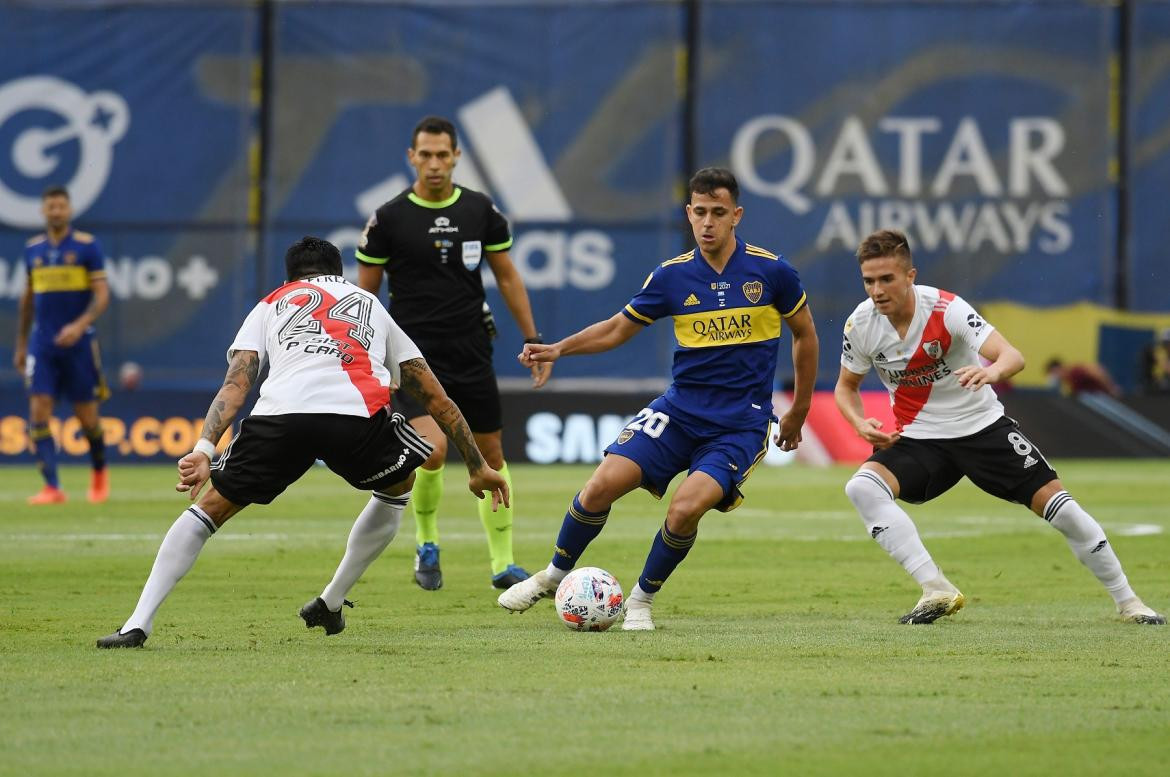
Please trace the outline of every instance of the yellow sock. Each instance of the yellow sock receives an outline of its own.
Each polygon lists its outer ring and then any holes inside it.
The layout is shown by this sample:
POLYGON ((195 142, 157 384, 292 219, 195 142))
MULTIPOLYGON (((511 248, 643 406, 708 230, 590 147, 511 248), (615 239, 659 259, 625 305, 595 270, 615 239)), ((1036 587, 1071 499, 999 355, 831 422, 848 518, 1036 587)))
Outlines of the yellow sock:
MULTIPOLYGON (((477 500, 479 516, 487 537, 491 561, 492 575, 500 574, 513 562, 512 534, 513 507, 505 507, 502 503, 494 513, 491 508, 491 498, 489 494, 484 500, 477 500)), ((506 463, 498 470, 506 481, 511 492, 512 483, 509 470, 506 463)), ((513 492, 512 497, 513 505, 515 497, 513 492)))
POLYGON ((437 512, 443 491, 443 483, 444 465, 435 470, 417 469, 415 473, 416 478, 412 491, 411 500, 416 526, 416 544, 421 545, 428 542, 438 544, 437 512))

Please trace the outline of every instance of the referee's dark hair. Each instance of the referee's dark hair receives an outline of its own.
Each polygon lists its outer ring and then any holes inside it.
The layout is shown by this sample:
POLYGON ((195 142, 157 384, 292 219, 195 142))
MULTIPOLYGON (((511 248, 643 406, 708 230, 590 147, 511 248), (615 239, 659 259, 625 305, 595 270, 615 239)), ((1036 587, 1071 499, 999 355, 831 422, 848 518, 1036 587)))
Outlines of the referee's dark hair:
POLYGON ((312 236, 306 236, 289 247, 285 256, 286 273, 288 282, 320 275, 343 275, 342 261, 339 249, 328 241, 312 236))
POLYGON ((59 184, 55 184, 47 187, 42 194, 42 201, 54 197, 63 197, 68 201, 70 197, 68 190, 65 186, 59 184))
POLYGON ((688 194, 697 194, 713 195, 717 189, 722 188, 727 189, 733 202, 738 205, 739 187, 736 179, 729 169, 718 167, 709 167, 698 170, 690 179, 688 194))
POLYGON ((449 120, 440 116, 430 115, 420 120, 414 130, 411 140, 411 149, 415 148, 417 143, 417 137, 419 133, 436 134, 446 134, 450 136, 452 151, 458 147, 457 133, 454 124, 449 120))

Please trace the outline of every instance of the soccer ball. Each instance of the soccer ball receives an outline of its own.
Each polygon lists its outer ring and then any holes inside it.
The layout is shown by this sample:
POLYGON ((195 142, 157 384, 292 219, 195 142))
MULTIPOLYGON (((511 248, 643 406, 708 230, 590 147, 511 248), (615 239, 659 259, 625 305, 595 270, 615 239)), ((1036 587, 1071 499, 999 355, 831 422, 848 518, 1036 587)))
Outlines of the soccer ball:
POLYGON ((555 596, 556 610, 559 618, 569 629, 577 631, 603 631, 612 626, 622 612, 624 601, 623 592, 617 580, 607 571, 594 567, 582 567, 572 571, 560 583, 555 596))

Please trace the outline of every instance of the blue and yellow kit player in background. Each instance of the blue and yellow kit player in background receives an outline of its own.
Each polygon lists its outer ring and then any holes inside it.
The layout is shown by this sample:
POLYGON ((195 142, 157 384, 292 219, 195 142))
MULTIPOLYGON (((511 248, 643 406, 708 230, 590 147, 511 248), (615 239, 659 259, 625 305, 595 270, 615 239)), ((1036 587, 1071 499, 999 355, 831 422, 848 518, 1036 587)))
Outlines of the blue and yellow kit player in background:
POLYGON ((88 496, 89 502, 105 502, 109 489, 103 434, 97 405, 109 395, 102 373, 93 323, 108 308, 109 294, 102 251, 94 236, 71 228, 72 213, 68 191, 62 187, 51 187, 43 193, 42 206, 47 231, 27 241, 24 255, 27 283, 21 302, 14 356, 15 369, 24 373, 30 401, 30 434, 45 486, 27 501, 31 504, 65 503, 67 497, 59 484, 56 461, 56 447, 49 426, 56 397, 63 396, 71 402, 84 434, 89 441, 93 470, 88 496))
POLYGON ((795 383, 793 404, 780 420, 775 442, 784 450, 796 449, 811 402, 818 358, 818 341, 805 293, 795 269, 781 257, 736 238, 735 229, 743 215, 735 176, 723 168, 704 168, 691 177, 687 213, 698 248, 659 265, 624 310, 554 344, 525 344, 521 363, 549 363, 564 355, 602 352, 615 348, 658 319, 671 317, 677 343, 673 359, 673 383, 623 429, 565 515, 550 566, 502 593, 497 602, 515 613, 552 594, 604 526, 614 501, 641 486, 660 498, 676 474, 688 473, 669 503, 664 524, 656 534, 639 580, 628 598, 623 630, 653 630, 651 608, 654 596, 694 544, 700 519, 709 509, 732 510, 743 500, 740 488, 765 453, 773 415, 771 398, 783 321, 791 333, 795 383))

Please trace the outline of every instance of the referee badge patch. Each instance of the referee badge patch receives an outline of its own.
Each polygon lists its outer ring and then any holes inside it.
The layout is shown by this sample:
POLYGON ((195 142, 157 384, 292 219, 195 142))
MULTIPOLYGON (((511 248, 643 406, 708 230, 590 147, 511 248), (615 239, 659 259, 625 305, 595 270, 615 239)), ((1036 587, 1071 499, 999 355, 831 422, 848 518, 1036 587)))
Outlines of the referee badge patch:
POLYGON ((462 244, 462 260, 465 267, 469 270, 473 270, 477 269, 480 263, 482 255, 482 245, 481 241, 464 241, 462 244))
POLYGON ((758 281, 750 281, 743 284, 743 292, 748 300, 753 304, 758 303, 762 296, 764 288, 762 282, 758 281))

